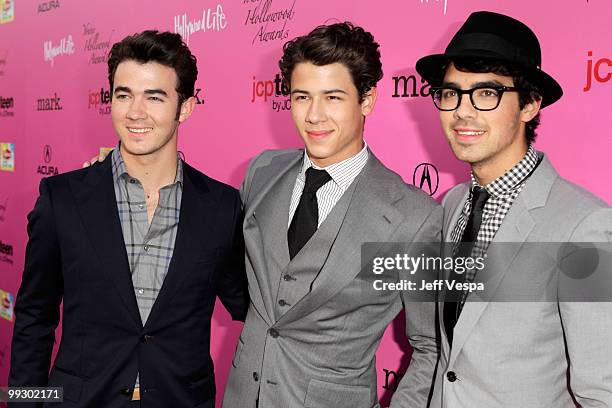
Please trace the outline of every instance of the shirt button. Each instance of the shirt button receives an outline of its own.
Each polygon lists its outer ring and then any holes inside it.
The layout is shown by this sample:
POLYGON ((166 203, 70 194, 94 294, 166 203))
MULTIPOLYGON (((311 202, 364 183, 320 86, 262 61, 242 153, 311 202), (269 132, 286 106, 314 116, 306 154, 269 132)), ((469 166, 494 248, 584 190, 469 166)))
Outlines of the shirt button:
POLYGON ((253 372, 253 377, 254 381, 259 381, 259 376, 257 372, 253 372))
POLYGON ((143 209, 144 207, 144 205, 142 204, 140 204, 138 205, 139 209, 143 209))
POLYGON ((138 292, 141 296, 144 292, 144 290, 142 289, 138 289, 138 292))
POLYGON ((276 338, 279 337, 279 333, 277 329, 271 328, 268 332, 272 338, 276 338))
POLYGON ((278 302, 278 304, 281 306, 285 306, 289 304, 283 299, 280 299, 278 302))
POLYGON ((450 382, 455 382, 457 379, 457 377, 455 373, 456 372, 450 371, 448 372, 447 373, 447 380, 450 382))
POLYGON ((290 281, 294 279, 290 276, 291 275, 286 274, 283 277, 284 281, 290 281))
POLYGON ((143 249, 147 252, 148 252, 149 248, 149 246, 148 245, 144 245, 143 249))

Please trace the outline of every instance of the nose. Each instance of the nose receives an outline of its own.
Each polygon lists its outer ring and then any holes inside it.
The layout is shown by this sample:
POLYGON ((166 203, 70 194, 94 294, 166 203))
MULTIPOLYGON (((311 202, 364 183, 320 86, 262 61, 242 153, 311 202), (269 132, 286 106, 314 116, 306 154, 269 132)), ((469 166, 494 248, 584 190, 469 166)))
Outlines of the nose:
POLYGON ((306 121, 313 124, 318 123, 325 120, 325 112, 323 104, 319 98, 312 98, 310 105, 308 109, 306 117, 306 121))
POLYGON ((469 118, 473 118, 477 115, 477 111, 472 104, 469 94, 462 94, 459 101, 459 105, 454 112, 454 117, 462 119, 469 118))
POLYGON ((140 98, 134 97, 129 106, 128 110, 126 114, 127 118, 133 120, 137 120, 145 118, 147 117, 144 101, 140 98))

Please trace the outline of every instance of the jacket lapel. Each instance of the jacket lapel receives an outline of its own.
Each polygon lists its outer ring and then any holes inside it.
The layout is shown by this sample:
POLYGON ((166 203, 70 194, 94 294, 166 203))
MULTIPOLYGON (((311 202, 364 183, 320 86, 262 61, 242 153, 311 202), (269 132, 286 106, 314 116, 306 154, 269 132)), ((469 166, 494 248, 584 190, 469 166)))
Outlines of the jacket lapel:
POLYGON ((165 309, 167 304, 172 301, 176 291, 194 266, 194 262, 206 244, 207 238, 216 236, 215 230, 216 226, 215 217, 217 205, 217 197, 211 193, 204 180, 190 166, 183 162, 184 174, 179 223, 172 257, 167 274, 145 325, 145 330, 153 324, 160 313, 165 309))
MULTIPOLYGON (((354 190, 345 215, 339 223, 337 236, 331 244, 331 250, 326 258, 315 262, 322 264, 322 268, 313 285, 313 289, 289 310, 279 318, 277 325, 307 315, 324 303, 350 283, 361 272, 361 242, 385 242, 406 216, 400 213, 393 204, 404 198, 399 195, 394 195, 395 191, 387 188, 388 171, 371 152, 362 174, 356 177, 354 190)), ((304 246, 303 256, 308 257, 308 248, 304 246)))
POLYGON ((121 299, 129 314, 138 326, 142 326, 135 295, 120 222, 115 195, 111 165, 111 154, 102 164, 93 166, 82 180, 72 178, 70 182, 80 216, 91 245, 98 256, 98 263, 102 271, 112 280, 121 299))

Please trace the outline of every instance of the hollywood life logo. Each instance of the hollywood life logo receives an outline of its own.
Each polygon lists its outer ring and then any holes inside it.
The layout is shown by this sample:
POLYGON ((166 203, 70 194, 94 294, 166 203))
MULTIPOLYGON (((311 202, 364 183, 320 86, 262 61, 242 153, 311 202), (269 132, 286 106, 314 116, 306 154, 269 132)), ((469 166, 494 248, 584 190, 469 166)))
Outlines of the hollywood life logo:
POLYGON ((8 202, 8 197, 4 199, 4 202, 0 202, 0 222, 4 222, 5 220, 5 216, 7 208, 8 202))
POLYGON ((437 192, 439 185, 439 173, 435 165, 428 163, 422 163, 417 165, 413 173, 413 185, 419 188, 428 194, 428 195, 433 196, 437 192))
POLYGON ((108 59, 108 54, 113 44, 112 39, 115 29, 111 30, 107 38, 103 40, 99 31, 94 26, 89 23, 83 24, 83 35, 85 39, 84 52, 91 52, 91 56, 88 63, 91 65, 96 64, 106 63, 108 59))
POLYGON ((109 115, 111 112, 111 95, 110 91, 105 89, 102 86, 99 91, 95 91, 89 90, 88 97, 88 109, 93 109, 97 110, 100 115, 109 115))
POLYGON ((282 80, 281 76, 278 72, 275 76, 274 80, 259 80, 253 75, 252 83, 251 98, 250 102, 254 104, 256 100, 260 101, 263 100, 266 104, 270 98, 271 104, 271 108, 276 112, 290 110, 291 108, 290 90, 282 80))
MULTIPOLYGON (((442 0, 443 4, 443 14, 446 15, 447 11, 447 1, 449 0, 442 0)), ((429 4, 430 2, 430 0, 420 0, 421 4, 429 4)), ((439 3, 441 1, 439 0, 435 0, 435 2, 439 3)), ((431 3, 434 3, 434 0, 431 0, 431 3)))
POLYGON ((54 61, 56 57, 73 55, 75 52, 75 45, 72 37, 70 34, 60 40, 55 44, 51 41, 47 41, 43 43, 44 59, 45 62, 50 61, 52 68, 54 65, 54 61))
POLYGON ((586 83, 583 89, 584 92, 588 92, 592 87, 593 83, 593 79, 599 83, 606 83, 612 79, 612 60, 609 58, 601 58, 593 62, 593 52, 588 50, 587 68, 586 83), (602 68, 604 64, 608 68, 604 77, 602 74, 602 68))
POLYGON ((42 13, 50 11, 55 9, 60 8, 60 4, 59 0, 52 0, 50 1, 44 2, 39 4, 37 10, 38 13, 42 13))
POLYGON ((8 23, 13 21, 15 17, 15 0, 0 0, 0 24, 8 23))
POLYGON ((13 246, 9 244, 7 244, 0 240, 0 262, 6 263, 12 265, 13 263, 12 256, 13 258, 13 246))
POLYGON ((174 16, 174 32, 179 34, 188 46, 191 35, 198 32, 217 31, 224 30, 227 26, 227 20, 221 4, 217 4, 215 9, 208 8, 203 10, 201 18, 197 18, 192 20, 189 19, 187 13, 174 16))
POLYGON ((5 171, 14 171, 15 167, 15 149, 13 143, 0 143, 0 170, 5 171))
POLYGON ((0 77, 5 75, 5 69, 7 61, 8 52, 7 50, 4 54, 4 56, 0 57, 0 77))
POLYGON ((51 97, 37 99, 36 106, 36 111, 58 111, 63 110, 63 106, 61 104, 61 98, 54 92, 53 96, 51 97))
POLYGON ((46 176, 58 175, 59 171, 58 167, 51 165, 52 157, 52 149, 50 145, 45 145, 43 148, 43 153, 42 157, 43 157, 44 164, 39 164, 37 168, 37 174, 40 174, 46 176))
POLYGON ((430 96, 431 92, 430 86, 424 79, 417 75, 413 74, 404 77, 403 75, 392 77, 394 84, 394 92, 392 95, 393 98, 424 97, 430 96))
POLYGON ((0 117, 13 117, 14 115, 14 99, 13 97, 9 97, 3 96, 0 95, 0 117))
POLYGON ((13 321, 14 308, 14 304, 15 298, 13 294, 9 292, 0 289, 0 317, 1 317, 11 322, 13 321))
POLYGON ((274 3, 274 0, 243 0, 243 4, 247 4, 250 8, 248 9, 244 25, 258 27, 252 41, 253 46, 257 40, 261 43, 277 40, 286 40, 289 36, 289 30, 288 23, 294 19, 295 15, 294 9, 297 0, 291 0, 291 6, 286 6, 290 3, 286 0, 282 2, 284 6, 276 7, 278 3, 274 3))

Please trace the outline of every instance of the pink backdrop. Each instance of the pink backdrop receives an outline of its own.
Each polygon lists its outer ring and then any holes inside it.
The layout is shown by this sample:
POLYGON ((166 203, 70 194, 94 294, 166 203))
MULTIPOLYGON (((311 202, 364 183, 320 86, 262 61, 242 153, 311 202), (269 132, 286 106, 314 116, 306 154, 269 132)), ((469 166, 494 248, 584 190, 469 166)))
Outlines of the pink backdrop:
MULTIPOLYGON (((454 160, 441 132, 436 111, 414 67, 419 56, 441 51, 469 12, 485 9, 509 14, 532 26, 543 44, 543 67, 563 85, 565 95, 560 102, 544 110, 536 148, 547 152, 560 173, 611 203, 612 195, 610 188, 612 133, 609 126, 612 79, 612 35, 609 30, 612 4, 605 0, 577 0, 569 2, 466 0, 402 0, 372 1, 286 0, 151 1, 0 0, 0 55, 0 135, 2 166, 0 173, 0 375, 0 385, 5 385, 10 357, 12 303, 20 283, 26 240, 26 216, 33 206, 40 177, 74 169, 104 146, 113 146, 117 141, 110 122, 105 57, 111 44, 129 34, 150 28, 180 32, 198 59, 200 75, 197 83, 199 104, 192 118, 180 129, 180 147, 188 161, 211 176, 236 186, 240 185, 249 159, 263 149, 300 147, 300 141, 291 122, 284 96, 275 94, 278 59, 283 42, 322 23, 349 20, 371 31, 380 44, 385 75, 379 86, 379 99, 375 112, 367 121, 366 140, 379 158, 411 183, 416 166, 426 161, 439 169, 439 188, 433 197, 440 198, 451 186, 468 178, 468 167, 454 160), (404 92, 402 75, 408 81, 404 92)), ((409 360, 400 319, 386 331, 378 355, 379 393, 385 406, 392 394, 394 375, 387 372, 404 372, 409 360)), ((221 306, 214 314, 212 352, 215 361, 220 401, 241 324, 231 322, 221 306)))

